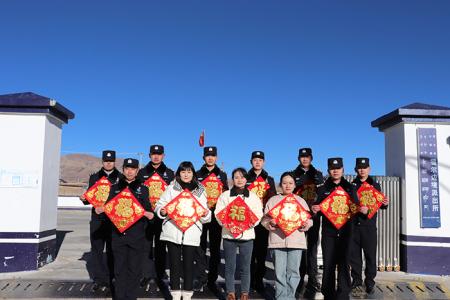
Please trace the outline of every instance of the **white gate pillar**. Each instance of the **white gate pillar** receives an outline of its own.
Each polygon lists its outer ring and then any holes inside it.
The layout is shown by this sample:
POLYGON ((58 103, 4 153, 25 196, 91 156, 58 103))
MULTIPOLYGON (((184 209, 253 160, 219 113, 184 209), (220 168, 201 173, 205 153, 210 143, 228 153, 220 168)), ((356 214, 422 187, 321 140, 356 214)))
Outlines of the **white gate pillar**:
POLYGON ((0 205, 0 272, 9 272, 29 270, 35 270, 39 267, 54 260, 56 251, 57 200, 58 192, 62 125, 75 117, 73 113, 52 99, 31 93, 19 93, 17 94, 0 95, 0 205))
POLYGON ((372 127, 376 127, 385 134, 386 176, 397 176, 401 178, 401 199, 400 218, 401 222, 400 249, 400 262, 402 270, 411 273, 450 275, 450 108, 418 103, 414 103, 395 110, 379 118, 372 122, 372 127))

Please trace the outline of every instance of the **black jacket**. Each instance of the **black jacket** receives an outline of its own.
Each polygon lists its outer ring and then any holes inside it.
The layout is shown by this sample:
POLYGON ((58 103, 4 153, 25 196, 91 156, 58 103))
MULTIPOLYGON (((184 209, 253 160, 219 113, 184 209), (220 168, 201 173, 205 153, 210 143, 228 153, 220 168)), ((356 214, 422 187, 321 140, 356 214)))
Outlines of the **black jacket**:
MULTIPOLYGON (((354 221, 356 226, 371 226, 376 227, 377 213, 370 219, 365 215, 361 213, 359 213, 354 216, 354 221)), ((381 188, 378 182, 375 181, 373 177, 369 176, 365 182, 369 183, 371 185, 377 190, 381 192, 381 188)), ((356 192, 360 188, 363 183, 358 176, 352 181, 355 186, 356 192)), ((383 205, 379 208, 382 209, 386 209, 388 205, 383 205)))
POLYGON ((166 183, 168 185, 171 183, 175 176, 174 171, 169 168, 162 162, 158 168, 156 170, 153 166, 151 162, 149 162, 144 168, 140 169, 137 176, 142 181, 140 182, 144 182, 155 173, 155 172, 159 174, 166 183))
MULTIPOLYGON (((151 205, 148 199, 149 199, 148 188, 138 179, 134 180, 133 182, 129 183, 124 179, 120 179, 116 185, 112 186, 108 199, 106 203, 110 201, 126 188, 128 187, 129 189, 140 203, 146 211, 152 211, 151 205)), ((121 234, 113 224, 112 237, 114 238, 118 238, 122 236, 127 236, 128 239, 135 239, 144 238, 145 234, 145 229, 148 219, 144 216, 129 228, 122 233, 121 234)))
MULTIPOLYGON (((304 170, 300 164, 293 172, 295 176, 295 181, 296 187, 294 191, 294 193, 300 196, 300 189, 302 189, 305 184, 311 184, 311 183, 315 185, 315 191, 317 194, 317 186, 324 183, 324 178, 322 173, 311 165, 307 172, 304 170)), ((309 199, 305 199, 310 206, 311 206, 312 202, 307 200, 309 199)))
POLYGON ((260 176, 268 183, 270 187, 265 198, 264 200, 263 198, 263 208, 269 199, 273 196, 277 194, 274 178, 268 175, 268 172, 263 169, 260 174, 261 175, 256 175, 256 174, 253 168, 251 168, 248 172, 246 187, 248 188, 256 179, 260 176))
MULTIPOLYGON (((116 185, 123 176, 116 168, 108 175, 104 170, 102 167, 98 172, 91 174, 89 178, 88 189, 92 187, 95 183, 103 177, 105 177, 109 180, 112 185, 116 185)), ((95 209, 93 206, 92 211, 92 218, 97 218, 102 220, 106 220, 108 218, 103 214, 98 215, 95 213, 95 209)), ((86 205, 90 204, 86 199, 82 202, 86 205)))
POLYGON ((200 183, 205 179, 213 172, 222 183, 223 185, 223 190, 221 191, 225 191, 229 189, 228 185, 227 174, 221 170, 220 169, 217 165, 210 171, 207 169, 206 165, 203 165, 196 173, 197 178, 200 183))
MULTIPOLYGON (((355 185, 349 182, 342 177, 339 184, 334 183, 330 176, 324 183, 323 185, 318 186, 317 195, 317 199, 315 204, 319 204, 326 198, 337 188, 340 186, 348 193, 351 198, 351 200, 357 204, 359 203, 356 192, 355 185)), ((330 222, 326 216, 322 216, 322 235, 333 236, 338 236, 345 235, 349 237, 352 231, 352 220, 347 221, 339 230, 330 222)))
POLYGON ((313 166, 311 165, 309 169, 305 173, 305 171, 300 164, 293 172, 295 176, 295 182, 297 191, 304 184, 309 182, 313 182, 316 186, 324 183, 324 178, 322 173, 313 166))

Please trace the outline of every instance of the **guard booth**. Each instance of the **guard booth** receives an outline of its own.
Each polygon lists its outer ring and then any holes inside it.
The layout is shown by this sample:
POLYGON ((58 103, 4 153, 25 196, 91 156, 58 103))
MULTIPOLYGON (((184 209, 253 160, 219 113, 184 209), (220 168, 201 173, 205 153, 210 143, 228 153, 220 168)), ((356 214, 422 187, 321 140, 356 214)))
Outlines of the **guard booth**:
POLYGON ((450 108, 419 103, 415 103, 397 109, 373 121, 371 126, 377 128, 385 134, 386 175, 400 177, 401 198, 400 203, 400 265, 402 271, 412 273, 442 275, 450 275, 450 128, 450 108))
POLYGON ((62 126, 75 117, 72 112, 52 99, 32 93, 20 93, 14 94, 0 95, 0 139, 2 143, 0 150, 0 199, 2 215, 0 219, 0 272, 9 272, 29 270, 34 270, 54 260, 56 252, 57 205, 59 178, 60 156, 62 126))

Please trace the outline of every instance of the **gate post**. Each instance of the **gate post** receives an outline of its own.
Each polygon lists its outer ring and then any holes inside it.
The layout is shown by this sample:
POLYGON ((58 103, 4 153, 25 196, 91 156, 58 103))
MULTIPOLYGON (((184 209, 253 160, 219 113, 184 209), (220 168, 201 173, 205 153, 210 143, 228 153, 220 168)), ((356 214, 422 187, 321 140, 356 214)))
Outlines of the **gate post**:
POLYGON ((0 201, 1 205, 0 232, 0 272, 10 272, 30 270, 34 270, 54 260, 56 251, 57 200, 58 192, 62 125, 70 119, 74 118, 74 114, 54 100, 32 93, 19 93, 17 94, 0 95, 0 201))
POLYGON ((411 273, 446 275, 450 275, 450 112, 450 108, 419 103, 414 103, 395 110, 371 122, 372 127, 376 127, 385 134, 386 176, 397 176, 401 178, 401 203, 400 218, 401 222, 400 239, 400 264, 402 270, 411 273))

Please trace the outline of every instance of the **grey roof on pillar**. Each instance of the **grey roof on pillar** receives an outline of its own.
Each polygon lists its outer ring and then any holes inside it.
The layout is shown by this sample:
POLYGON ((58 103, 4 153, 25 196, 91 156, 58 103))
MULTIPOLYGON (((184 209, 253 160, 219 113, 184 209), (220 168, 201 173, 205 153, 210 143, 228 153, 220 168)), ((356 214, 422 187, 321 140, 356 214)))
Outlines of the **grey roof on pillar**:
POLYGON ((427 104, 421 103, 414 103, 401 107, 387 114, 382 116, 375 120, 371 122, 371 127, 377 127, 381 131, 402 122, 438 122, 436 123, 445 122, 450 122, 450 108, 441 106, 427 104))
POLYGON ((43 96, 30 92, 25 92, 23 93, 19 93, 0 95, 0 112, 21 113, 43 113, 50 114, 56 117, 67 124, 70 119, 72 119, 75 117, 74 113, 54 100, 50 98, 43 96))

